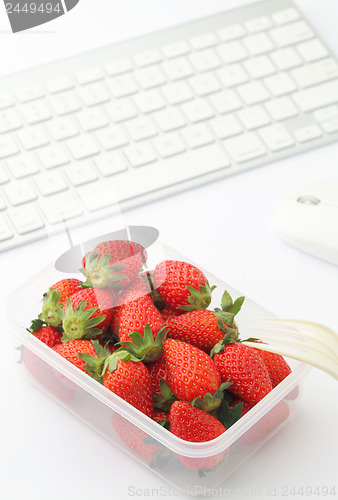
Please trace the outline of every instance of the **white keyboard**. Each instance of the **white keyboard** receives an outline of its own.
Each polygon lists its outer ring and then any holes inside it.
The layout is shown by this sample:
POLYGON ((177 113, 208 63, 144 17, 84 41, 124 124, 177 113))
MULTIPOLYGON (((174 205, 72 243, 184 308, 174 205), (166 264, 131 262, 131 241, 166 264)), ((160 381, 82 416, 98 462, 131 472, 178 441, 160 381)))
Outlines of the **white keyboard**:
POLYGON ((338 67, 337 60, 290 0, 267 0, 197 21, 2 78, 0 86, 0 251, 32 241, 68 226, 80 224, 201 184, 248 169, 337 140, 338 136, 338 67))

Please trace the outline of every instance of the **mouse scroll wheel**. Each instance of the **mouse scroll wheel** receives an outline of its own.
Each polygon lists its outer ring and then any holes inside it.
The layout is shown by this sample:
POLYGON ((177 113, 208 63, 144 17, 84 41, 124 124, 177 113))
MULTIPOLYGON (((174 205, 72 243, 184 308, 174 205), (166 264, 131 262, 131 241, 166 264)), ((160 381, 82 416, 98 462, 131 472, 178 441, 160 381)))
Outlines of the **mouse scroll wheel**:
POLYGON ((305 195, 307 196, 301 196, 297 198, 297 202, 302 203, 309 205, 318 205, 321 201, 321 200, 314 196, 310 195, 305 195))

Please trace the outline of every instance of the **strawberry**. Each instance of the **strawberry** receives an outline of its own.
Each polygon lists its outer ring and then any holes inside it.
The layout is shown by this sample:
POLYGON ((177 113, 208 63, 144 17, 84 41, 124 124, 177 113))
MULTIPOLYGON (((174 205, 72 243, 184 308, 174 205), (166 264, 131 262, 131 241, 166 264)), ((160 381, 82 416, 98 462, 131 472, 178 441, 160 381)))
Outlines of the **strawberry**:
POLYGON ((175 309, 168 306, 166 306, 166 307, 160 310, 161 315, 163 320, 166 325, 170 319, 174 317, 177 317, 185 313, 183 310, 175 309))
POLYGON ((189 402, 195 402, 196 398, 203 409, 203 402, 208 406, 209 411, 218 406, 222 398, 221 376, 217 367, 211 358, 203 351, 187 343, 173 339, 166 339, 163 346, 166 360, 169 387, 177 398, 189 402), (215 396, 215 400, 208 401, 213 395, 215 396))
POLYGON ((167 305, 173 308, 178 308, 187 311, 198 309, 204 309, 208 307, 211 301, 211 293, 215 287, 210 287, 206 276, 196 267, 186 262, 170 260, 166 260, 159 263, 154 270, 154 282, 157 290, 167 305))
POLYGON ((239 438, 239 443, 247 445, 252 444, 261 441, 271 434, 272 432, 277 430, 281 425, 288 417, 290 412, 288 404, 283 400, 281 400, 273 407, 260 419, 251 427, 239 438))
POLYGON ((168 385, 168 374, 165 354, 162 352, 160 356, 152 363, 148 365, 148 369, 151 377, 151 383, 154 394, 161 397, 161 391, 160 384, 161 378, 168 385))
POLYGON ((86 286, 91 286, 99 288, 104 288, 112 286, 117 287, 125 286, 131 283, 137 276, 147 257, 146 249, 141 245, 134 242, 123 240, 115 240, 101 243, 96 246, 92 252, 87 253, 83 260, 83 269, 81 270, 87 279, 86 286))
POLYGON ((281 355, 267 351, 262 350, 258 349, 257 350, 263 361, 268 371, 273 387, 275 387, 291 373, 291 369, 285 359, 281 355))
POLYGON ((153 420, 157 422, 158 423, 165 421, 170 421, 170 413, 163 411, 159 410, 155 410, 153 416, 153 420))
POLYGON ((221 375, 222 381, 228 380, 232 383, 228 390, 233 394, 251 403, 255 404, 271 391, 273 387, 267 370, 257 350, 233 340, 230 335, 226 335, 223 341, 217 344, 212 351, 213 361, 218 368, 221 375))
POLYGON ((37 320, 33 320, 31 326, 28 330, 31 333, 49 347, 51 348, 60 343, 61 343, 62 335, 59 330, 55 328, 45 324, 42 320, 38 319, 37 320))
POLYGON ((42 313, 42 319, 48 324, 54 327, 58 327, 61 326, 61 320, 57 312, 63 305, 67 298, 71 296, 80 290, 83 284, 79 279, 67 278, 59 281, 50 287, 48 291, 44 294, 43 298, 42 313))
POLYGON ((57 311, 62 321, 62 325, 64 332, 63 340, 88 338, 95 338, 100 335, 109 327, 113 313, 113 308, 116 298, 116 292, 112 289, 107 289, 83 288, 69 298, 61 311, 57 311))
POLYGON ((79 353, 89 355, 98 358, 96 351, 92 342, 88 340, 73 340, 61 343, 53 347, 53 350, 66 359, 71 363, 82 371, 90 374, 85 366, 85 362, 79 355, 79 353))
POLYGON ((111 325, 112 334, 118 335, 120 342, 130 341, 130 332, 137 332, 143 336, 146 324, 148 323, 155 339, 159 331, 163 328, 164 324, 160 313, 156 308, 149 293, 147 285, 142 278, 138 278, 137 280, 123 291, 119 297, 119 301, 120 305, 115 308, 111 325))

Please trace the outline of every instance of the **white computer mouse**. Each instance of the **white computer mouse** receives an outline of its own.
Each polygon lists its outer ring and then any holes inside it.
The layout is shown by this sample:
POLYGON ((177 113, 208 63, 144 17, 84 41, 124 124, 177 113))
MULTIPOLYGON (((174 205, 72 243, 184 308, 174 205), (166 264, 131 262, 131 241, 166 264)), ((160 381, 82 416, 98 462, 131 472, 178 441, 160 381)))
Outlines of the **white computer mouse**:
POLYGON ((274 215, 274 223, 275 227, 281 236, 289 243, 300 249, 318 257, 338 265, 338 184, 327 182, 312 182, 297 187, 284 197, 280 202, 274 215))

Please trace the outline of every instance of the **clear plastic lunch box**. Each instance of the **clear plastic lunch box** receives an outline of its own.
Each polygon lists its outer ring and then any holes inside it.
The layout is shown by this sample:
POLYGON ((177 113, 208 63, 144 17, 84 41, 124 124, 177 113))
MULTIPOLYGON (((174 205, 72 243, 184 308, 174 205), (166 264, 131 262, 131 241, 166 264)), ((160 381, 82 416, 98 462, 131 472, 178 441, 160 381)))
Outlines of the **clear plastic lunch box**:
MULTIPOLYGON (((14 345, 21 353, 20 367, 25 375, 45 392, 104 436, 115 446, 132 456, 177 489, 185 492, 200 491, 222 485, 226 479, 283 426, 292 418, 300 402, 302 381, 310 369, 307 365, 288 359, 293 372, 252 409, 218 438, 204 443, 193 443, 182 440, 136 409, 68 362, 25 330, 38 313, 43 293, 54 283, 66 277, 82 277, 78 271, 81 266, 81 257, 92 244, 109 239, 121 239, 121 232, 104 235, 73 248, 41 270, 11 294, 5 306, 5 323, 13 338, 14 345)), ((146 245, 148 256, 146 266, 151 270, 163 259, 182 260, 200 266, 162 243, 157 237, 157 232, 148 231, 147 227, 133 226, 132 236, 128 227, 128 238, 146 245)), ((235 319, 242 339, 252 336, 249 329, 255 318, 273 317, 270 313, 246 297, 242 310, 235 319)), ((233 298, 243 295, 204 269, 200 268, 206 275, 211 285, 217 285, 210 308, 218 307, 223 292, 226 288, 233 298)))

